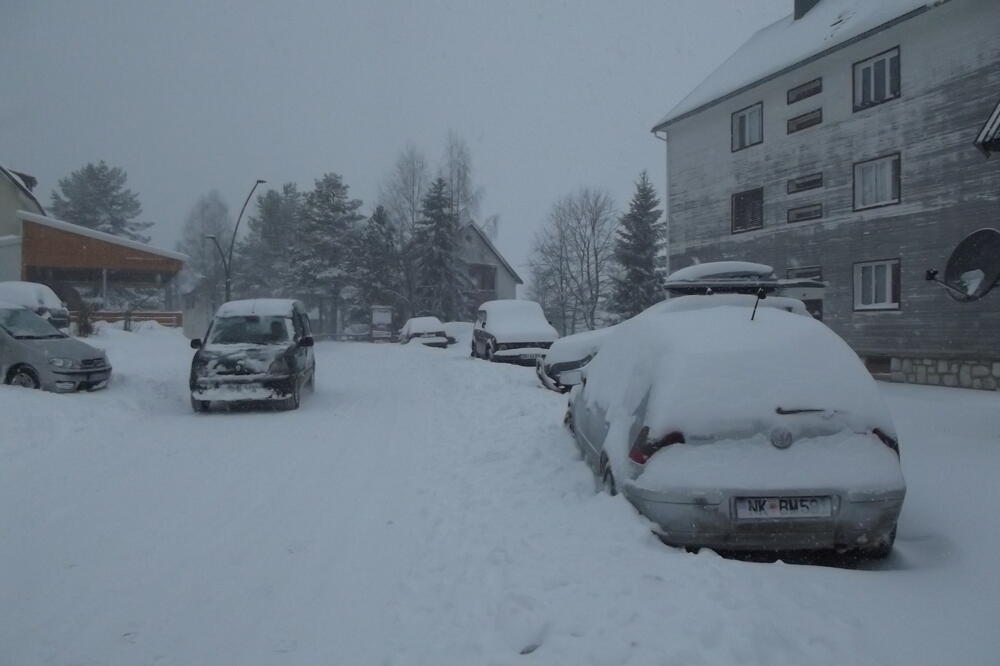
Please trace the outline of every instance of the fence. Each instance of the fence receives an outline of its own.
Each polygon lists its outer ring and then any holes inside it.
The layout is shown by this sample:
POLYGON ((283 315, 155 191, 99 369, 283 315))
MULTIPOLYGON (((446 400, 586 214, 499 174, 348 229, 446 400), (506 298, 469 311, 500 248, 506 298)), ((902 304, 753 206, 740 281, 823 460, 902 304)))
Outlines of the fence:
MULTIPOLYGON (((116 322, 128 319, 133 323, 143 321, 155 321, 164 326, 173 327, 183 327, 183 313, 178 311, 138 311, 130 313, 94 311, 89 314, 89 321, 94 322, 99 321, 116 322)), ((70 312, 72 322, 77 323, 79 319, 79 312, 70 312)))

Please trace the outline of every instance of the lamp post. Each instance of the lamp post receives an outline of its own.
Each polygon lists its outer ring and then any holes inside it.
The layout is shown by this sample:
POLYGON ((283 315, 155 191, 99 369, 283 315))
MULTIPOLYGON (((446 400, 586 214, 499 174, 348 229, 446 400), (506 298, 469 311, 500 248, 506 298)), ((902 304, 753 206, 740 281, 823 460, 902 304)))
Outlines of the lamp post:
POLYGON ((248 204, 257 186, 267 182, 262 179, 257 179, 247 196, 242 206, 235 225, 227 253, 224 252, 216 236, 214 235, 205 235, 205 238, 212 240, 220 256, 224 270, 225 282, 225 302, 231 301, 231 278, 232 260, 234 248, 239 226, 243 215, 248 204))

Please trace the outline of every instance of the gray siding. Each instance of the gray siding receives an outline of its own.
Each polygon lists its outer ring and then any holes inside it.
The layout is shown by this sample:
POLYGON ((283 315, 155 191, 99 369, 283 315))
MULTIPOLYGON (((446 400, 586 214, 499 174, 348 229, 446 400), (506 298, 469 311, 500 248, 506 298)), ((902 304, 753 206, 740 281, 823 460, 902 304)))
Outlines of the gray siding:
POLYGON ((926 268, 942 268, 951 250, 964 235, 983 226, 1000 226, 1000 160, 987 161, 971 144, 1000 96, 1000 4, 985 0, 954 0, 671 125, 668 129, 668 170, 670 226, 670 264, 673 271, 696 261, 744 259, 772 264, 782 275, 788 267, 819 265, 829 286, 824 303, 824 320, 862 354, 1000 358, 1000 292, 974 304, 955 303, 939 288, 923 280, 926 268), (861 111, 853 111, 852 64, 897 46, 901 57, 901 98, 861 111), (853 311, 853 264, 859 261, 900 258, 902 291, 899 311, 853 311), (893 153, 901 154, 901 204, 862 211, 853 211, 853 163, 893 153), (730 113, 760 100, 764 107, 763 143, 735 153, 730 152, 730 113), (760 230, 731 234, 731 194, 756 187, 764 187, 764 227, 760 230), (787 136, 786 120, 822 106, 823 124, 787 136), (786 103, 786 90, 821 76, 824 92, 790 105, 786 103), (824 188, 787 195, 786 180, 823 171, 824 188), (813 203, 823 203, 823 219, 788 224, 787 209, 813 203))

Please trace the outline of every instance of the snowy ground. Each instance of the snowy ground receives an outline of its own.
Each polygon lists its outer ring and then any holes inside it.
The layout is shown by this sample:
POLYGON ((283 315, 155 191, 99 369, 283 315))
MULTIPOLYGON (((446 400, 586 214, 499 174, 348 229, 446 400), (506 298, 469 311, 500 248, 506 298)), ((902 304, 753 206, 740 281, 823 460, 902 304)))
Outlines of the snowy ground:
POLYGON ((595 493, 593 480, 560 424, 565 398, 539 388, 532 370, 467 359, 467 344, 444 352, 416 346, 318 343, 318 388, 298 412, 248 411, 194 415, 187 404, 186 376, 191 350, 176 331, 153 330, 132 334, 105 330, 94 341, 107 348, 117 372, 113 385, 101 393, 62 396, 0 386, 0 664, 235 664, 470 665, 861 664, 996 664, 1000 658, 1000 578, 994 575, 1000 537, 1000 394, 885 385, 900 433, 909 491, 894 555, 885 563, 860 569, 736 561, 705 551, 695 555, 662 546, 624 500, 595 493))

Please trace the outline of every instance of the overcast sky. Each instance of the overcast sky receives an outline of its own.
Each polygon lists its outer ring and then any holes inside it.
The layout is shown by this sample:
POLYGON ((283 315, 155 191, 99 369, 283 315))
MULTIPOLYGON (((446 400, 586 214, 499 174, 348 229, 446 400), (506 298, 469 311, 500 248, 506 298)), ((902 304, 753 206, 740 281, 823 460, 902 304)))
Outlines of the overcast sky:
POLYGON ((606 188, 624 208, 638 173, 646 168, 662 196, 665 152, 650 127, 755 30, 791 12, 793 0, 471 1, 446 0, 306 2, 118 1, 6 2, 0 26, 0 164, 36 175, 40 200, 47 205, 58 179, 88 162, 102 160, 125 169, 144 206, 143 219, 155 222, 154 243, 173 247, 186 214, 199 195, 218 188, 234 215, 256 177, 273 187, 292 180, 305 190, 326 171, 340 173, 369 213, 379 186, 402 147, 413 142, 436 165, 450 128, 466 139, 471 149, 477 183, 485 188, 482 213, 501 215, 498 247, 522 270, 534 235, 555 199, 583 185, 606 188))

